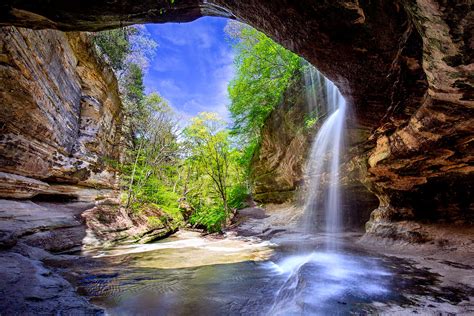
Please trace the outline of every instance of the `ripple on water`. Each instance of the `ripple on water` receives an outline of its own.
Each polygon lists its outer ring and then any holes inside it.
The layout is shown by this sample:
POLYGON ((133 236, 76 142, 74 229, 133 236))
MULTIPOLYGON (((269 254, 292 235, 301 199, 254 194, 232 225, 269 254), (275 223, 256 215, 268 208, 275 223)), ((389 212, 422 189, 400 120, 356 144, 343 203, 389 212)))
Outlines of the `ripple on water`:
POLYGON ((465 297, 437 286, 436 275, 414 267, 410 262, 398 258, 376 257, 361 252, 311 252, 295 255, 292 247, 277 247, 255 240, 229 239, 213 239, 196 241, 192 235, 183 235, 165 242, 136 247, 120 247, 97 253, 104 265, 95 271, 86 271, 90 274, 82 280, 81 286, 96 304, 105 307, 110 314, 116 315, 141 314, 186 315, 317 315, 359 313, 376 313, 381 306, 412 306, 419 303, 403 295, 436 295, 437 299, 452 300, 465 297), (139 253, 138 249, 146 250, 139 253))

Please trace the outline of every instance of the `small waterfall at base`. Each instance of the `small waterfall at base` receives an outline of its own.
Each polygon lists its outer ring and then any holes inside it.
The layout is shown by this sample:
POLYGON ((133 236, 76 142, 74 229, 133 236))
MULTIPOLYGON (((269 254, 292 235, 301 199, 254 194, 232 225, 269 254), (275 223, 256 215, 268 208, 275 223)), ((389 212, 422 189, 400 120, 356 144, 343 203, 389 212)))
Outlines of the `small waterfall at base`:
POLYGON ((340 157, 343 153, 346 107, 346 102, 335 85, 330 81, 325 78, 326 111, 328 116, 315 136, 312 146, 306 169, 306 177, 308 180, 306 186, 306 195, 304 207, 304 227, 305 233, 311 234, 321 227, 321 222, 325 223, 325 231, 327 234, 326 246, 328 250, 336 250, 336 244, 333 235, 341 231, 341 193, 339 179, 339 175, 340 157))

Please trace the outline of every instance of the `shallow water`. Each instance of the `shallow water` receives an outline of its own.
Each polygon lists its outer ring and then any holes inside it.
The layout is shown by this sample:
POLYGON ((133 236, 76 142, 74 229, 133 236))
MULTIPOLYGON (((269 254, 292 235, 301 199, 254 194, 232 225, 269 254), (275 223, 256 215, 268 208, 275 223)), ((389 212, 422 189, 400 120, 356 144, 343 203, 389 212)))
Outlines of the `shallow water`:
POLYGON ((415 268, 411 263, 401 259, 374 255, 353 247, 343 247, 340 253, 320 251, 321 245, 312 239, 287 238, 288 243, 279 245, 252 238, 231 237, 226 239, 200 238, 197 233, 183 233, 157 243, 116 248, 88 253, 99 263, 94 268, 74 267, 82 275, 78 290, 90 298, 92 302, 106 309, 109 314, 116 315, 292 315, 364 314, 378 312, 391 306, 414 306, 418 303, 408 296, 430 295, 442 301, 459 300, 463 293, 455 293, 450 297, 445 295, 446 289, 437 286, 437 276, 428 271, 415 268), (295 254, 295 249, 301 249, 300 243, 305 243, 305 252, 295 254))

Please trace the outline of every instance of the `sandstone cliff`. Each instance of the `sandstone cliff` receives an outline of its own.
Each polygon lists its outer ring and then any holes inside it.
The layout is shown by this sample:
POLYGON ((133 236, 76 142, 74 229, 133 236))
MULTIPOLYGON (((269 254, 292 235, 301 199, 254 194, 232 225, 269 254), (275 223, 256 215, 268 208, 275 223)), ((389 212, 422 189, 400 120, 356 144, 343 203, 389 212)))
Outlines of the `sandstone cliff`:
MULTIPOLYGON (((302 206, 308 190, 312 189, 305 186, 309 181, 305 175, 307 159, 316 133, 328 115, 325 84, 326 79, 314 69, 306 67, 301 73, 296 74, 291 84, 285 93, 281 102, 266 120, 262 133, 262 142, 252 161, 252 179, 253 197, 257 202, 266 203, 282 203, 290 201, 297 206, 302 206), (317 80, 307 80, 312 78, 317 76, 317 80)), ((341 173, 345 175, 341 180, 343 193, 341 199, 343 216, 343 225, 350 229, 362 229, 370 217, 370 213, 378 206, 378 200, 374 193, 370 192, 360 179, 364 176, 355 172, 352 164, 345 164, 341 173)), ((369 136, 364 129, 351 128, 348 133, 350 140, 369 136)), ((322 225, 323 219, 317 221, 322 225)))
POLYGON ((120 138, 121 102, 118 93, 117 82, 113 73, 96 55, 85 34, 75 33, 68 34, 56 31, 34 31, 9 27, 0 29, 1 47, 0 79, 2 83, 0 87, 0 124, 1 128, 0 145, 0 197, 13 198, 30 198, 39 194, 62 194, 72 197, 81 197, 81 192, 87 187, 112 189, 116 187, 116 172, 108 166, 107 160, 118 160, 120 153, 119 142, 120 138))
POLYGON ((86 247, 103 246, 119 242, 146 242, 163 237, 175 231, 177 225, 157 208, 132 215, 120 205, 118 175, 110 162, 119 160, 122 149, 120 145, 122 108, 117 81, 112 71, 96 54, 93 45, 85 33, 66 33, 50 30, 35 31, 12 27, 0 28, 0 259, 2 263, 0 291, 4 296, 0 303, 0 310, 10 313, 47 314, 101 314, 101 310, 96 308, 76 293, 74 288, 56 272, 54 263, 79 259, 76 257, 57 253, 75 253, 86 247))
POLYGON ((129 23, 189 21, 205 15, 232 17, 254 26, 306 59, 337 85, 352 107, 354 115, 348 124, 353 130, 350 170, 380 199, 380 207, 373 215, 367 229, 370 234, 396 237, 398 227, 405 221, 447 221, 472 224, 473 208, 472 186, 473 168, 472 132, 474 99, 472 79, 473 65, 473 4, 469 1, 407 0, 356 1, 352 0, 318 1, 311 0, 293 1, 288 0, 272 1, 185 0, 174 3, 164 0, 156 1, 146 0, 139 3, 132 1, 122 1, 121 6, 110 6, 107 1, 99 0, 88 6, 80 6, 57 1, 18 1, 8 0, 1 5, 0 24, 68 30, 99 30, 129 23))
POLYGON ((97 55, 92 42, 85 33, 66 33, 50 30, 35 31, 12 27, 0 28, 0 80, 2 84, 0 88, 0 199, 34 199, 33 201, 16 201, 13 208, 10 201, 0 200, 0 218, 9 219, 2 222, 0 229, 0 244, 12 246, 17 239, 27 235, 30 242, 36 238, 45 250, 61 251, 87 244, 128 240, 145 242, 166 235, 174 230, 176 225, 172 223, 159 225, 147 221, 149 216, 161 217, 162 213, 158 210, 150 210, 149 214, 130 214, 120 207, 118 175, 111 162, 119 160, 124 147, 120 145, 121 133, 122 106, 116 78, 110 67, 97 55), (81 216, 81 212, 75 214, 77 218, 57 222, 53 219, 49 220, 47 212, 40 212, 42 202, 55 202, 45 208, 54 213, 55 204, 65 218, 71 217, 66 202, 88 202, 88 211, 81 216), (22 224, 24 220, 32 222, 27 225, 22 224), (48 246, 52 242, 62 245, 48 246), (15 212, 18 207, 23 212, 15 212))

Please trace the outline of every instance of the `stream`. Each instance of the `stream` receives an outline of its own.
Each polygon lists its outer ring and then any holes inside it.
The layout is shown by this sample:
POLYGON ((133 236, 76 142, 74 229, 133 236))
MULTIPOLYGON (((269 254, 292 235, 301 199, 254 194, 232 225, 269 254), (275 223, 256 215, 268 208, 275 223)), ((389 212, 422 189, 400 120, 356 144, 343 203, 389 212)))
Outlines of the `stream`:
POLYGON ((351 237, 342 238, 339 253, 324 251, 324 236, 312 236, 292 235, 270 241, 232 235, 225 238, 201 237, 198 232, 183 231, 169 238, 152 244, 124 246, 85 253, 99 263, 92 268, 80 265, 73 268, 81 277, 78 284, 80 293, 86 295, 95 304, 103 308, 111 315, 298 315, 371 314, 393 309, 407 311, 425 304, 421 298, 426 297, 433 300, 433 304, 446 302, 457 303, 468 295, 459 289, 447 289, 439 286, 436 275, 425 269, 416 268, 407 260, 370 253, 350 243, 351 237))

